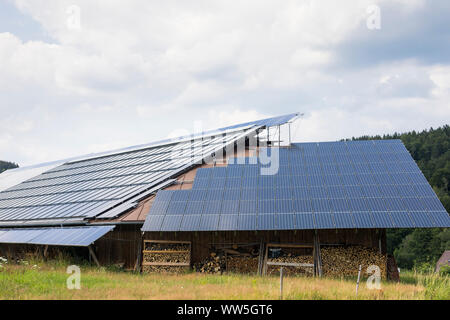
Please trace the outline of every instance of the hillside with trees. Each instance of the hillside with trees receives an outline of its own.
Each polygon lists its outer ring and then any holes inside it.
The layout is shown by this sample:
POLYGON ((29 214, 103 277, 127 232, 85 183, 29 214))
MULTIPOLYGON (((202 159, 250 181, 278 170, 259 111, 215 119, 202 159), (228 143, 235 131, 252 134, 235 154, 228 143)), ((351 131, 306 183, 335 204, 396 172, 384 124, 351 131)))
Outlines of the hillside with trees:
MULTIPOLYGON (((395 139, 401 139, 408 150, 431 185, 439 198, 448 212, 450 211, 450 126, 446 125, 433 130, 433 128, 419 132, 414 131, 407 133, 379 136, 365 136, 358 138, 352 138, 352 140, 395 139)), ((387 246, 388 252, 394 255, 400 268, 428 268, 434 265, 444 250, 450 250, 450 230, 448 229, 390 229, 387 233, 387 246)))
POLYGON ((16 168, 19 166, 15 163, 13 163, 5 161, 0 161, 0 173, 1 173, 6 170, 16 168))

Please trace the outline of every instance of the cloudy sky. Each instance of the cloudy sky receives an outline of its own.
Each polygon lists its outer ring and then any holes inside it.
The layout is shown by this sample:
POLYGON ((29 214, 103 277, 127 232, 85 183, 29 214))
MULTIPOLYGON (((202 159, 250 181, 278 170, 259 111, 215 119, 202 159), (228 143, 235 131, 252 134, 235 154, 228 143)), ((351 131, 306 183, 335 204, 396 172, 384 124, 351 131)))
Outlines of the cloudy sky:
POLYGON ((0 159, 18 162, 21 166, 154 141, 177 132, 194 131, 194 123, 201 121, 205 129, 298 111, 305 114, 295 130, 295 139, 299 141, 326 141, 368 134, 379 134, 436 127, 450 122, 450 4, 449 0, 331 1, 304 0, 266 1, 205 1, 31 0, 0 0, 0 159))

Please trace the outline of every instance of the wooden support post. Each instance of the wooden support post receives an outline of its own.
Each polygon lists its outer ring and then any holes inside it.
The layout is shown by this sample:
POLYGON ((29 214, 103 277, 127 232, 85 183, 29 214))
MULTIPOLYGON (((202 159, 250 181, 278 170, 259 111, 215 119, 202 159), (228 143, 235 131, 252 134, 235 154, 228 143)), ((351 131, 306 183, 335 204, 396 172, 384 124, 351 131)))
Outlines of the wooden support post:
POLYGON ((265 249, 265 253, 263 265, 263 275, 266 275, 267 274, 267 270, 268 254, 268 247, 269 247, 266 243, 265 249))
POLYGON ((143 237, 141 236, 138 243, 137 250, 137 257, 134 269, 135 272, 139 272, 140 274, 141 270, 142 254, 142 249, 143 237))
POLYGON ((320 249, 320 242, 317 230, 315 230, 314 237, 314 260, 316 276, 317 274, 320 278, 322 275, 322 263, 320 249))
POLYGON ((43 255, 45 260, 47 258, 48 252, 48 245, 45 245, 43 255))
POLYGON ((378 238, 379 242, 378 240, 379 244, 378 242, 379 246, 379 253, 382 254, 382 230, 378 230, 378 236, 379 240, 378 238))
POLYGON ((280 300, 283 300, 283 267, 281 267, 280 270, 280 300))
POLYGON ((90 255, 98 267, 100 267, 100 264, 95 254, 93 249, 92 248, 90 244, 88 247, 90 255))
POLYGON ((258 261, 258 275, 262 276, 264 274, 265 252, 265 244, 262 238, 260 242, 258 261))
POLYGON ((356 291, 356 297, 358 296, 358 292, 360 279, 361 271, 362 266, 360 264, 359 267, 357 280, 356 291))

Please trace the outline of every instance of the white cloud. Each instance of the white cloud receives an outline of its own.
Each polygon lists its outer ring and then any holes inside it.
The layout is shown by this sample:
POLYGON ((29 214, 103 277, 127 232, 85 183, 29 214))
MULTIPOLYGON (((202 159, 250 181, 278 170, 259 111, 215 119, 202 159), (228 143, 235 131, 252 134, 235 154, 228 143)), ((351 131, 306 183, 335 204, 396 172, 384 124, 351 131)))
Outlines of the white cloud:
POLYGON ((193 130, 195 121, 200 121, 209 129, 295 111, 305 112, 304 126, 297 137, 303 140, 333 140, 369 133, 376 134, 437 126, 450 118, 447 102, 449 97, 449 66, 445 60, 437 64, 427 64, 414 57, 414 47, 407 58, 382 59, 353 66, 353 61, 342 53, 341 44, 351 45, 354 38, 369 37, 374 41, 408 33, 409 27, 433 22, 413 18, 408 25, 395 25, 397 33, 388 28, 396 23, 388 18, 397 15, 416 17, 426 6, 423 0, 408 1, 366 0, 355 2, 339 1, 247 1, 229 5, 228 1, 132 1, 44 0, 14 0, 17 8, 39 23, 55 42, 51 44, 38 40, 25 42, 9 32, 0 33, 0 109, 4 115, 0 123, 0 144, 2 157, 25 164, 137 144, 165 138, 175 129, 193 130), (366 8, 371 4, 380 5, 382 17, 382 30, 368 33, 365 21, 367 17, 366 8), (70 14, 66 9, 73 4, 80 8, 80 31, 66 27, 70 14))

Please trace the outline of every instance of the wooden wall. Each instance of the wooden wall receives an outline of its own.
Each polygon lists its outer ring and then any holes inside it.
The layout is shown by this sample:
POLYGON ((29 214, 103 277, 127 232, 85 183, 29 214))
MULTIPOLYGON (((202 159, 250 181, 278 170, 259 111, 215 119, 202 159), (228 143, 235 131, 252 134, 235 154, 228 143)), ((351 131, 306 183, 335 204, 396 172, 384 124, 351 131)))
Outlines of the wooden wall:
POLYGON ((138 251, 140 255, 141 231, 142 224, 130 224, 128 225, 117 225, 114 230, 110 232, 100 239, 95 242, 93 246, 96 255, 101 265, 123 264, 126 269, 133 269, 135 266, 136 260, 138 256, 138 251))
MULTIPOLYGON (((314 230, 306 230, 288 231, 267 231, 249 232, 247 231, 225 232, 147 232, 143 235, 145 240, 167 240, 188 241, 192 241, 192 263, 199 262, 209 257, 210 248, 217 244, 228 244, 259 243, 262 241, 265 243, 284 243, 313 244, 314 230)), ((318 234, 321 245, 330 244, 357 245, 361 245, 366 247, 379 249, 381 239, 381 249, 382 253, 386 253, 386 234, 385 230, 369 229, 347 229, 343 230, 318 230, 318 234)))

